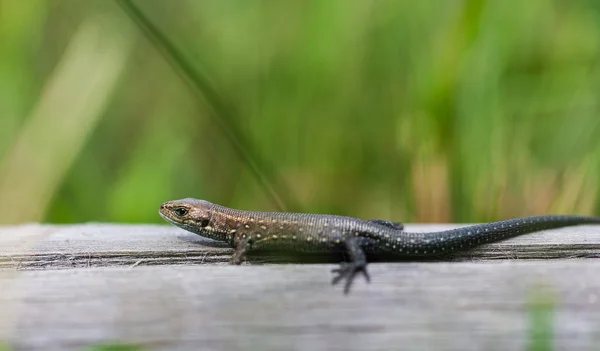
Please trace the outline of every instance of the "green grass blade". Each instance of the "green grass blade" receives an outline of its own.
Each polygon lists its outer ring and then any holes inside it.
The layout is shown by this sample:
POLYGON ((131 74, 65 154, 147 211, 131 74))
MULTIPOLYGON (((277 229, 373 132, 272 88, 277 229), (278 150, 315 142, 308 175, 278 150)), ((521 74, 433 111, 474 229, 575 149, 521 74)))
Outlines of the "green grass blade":
POLYGON ((252 144, 241 130, 237 127, 239 119, 234 110, 211 83, 209 78, 197 69, 180 49, 144 15, 142 11, 130 0, 116 0, 128 16, 138 25, 145 35, 175 68, 212 109, 215 113, 211 115, 229 141, 240 158, 246 165, 264 189, 272 202, 280 211, 289 210, 300 211, 299 206, 292 199, 289 192, 283 182, 277 182, 276 174, 258 154, 254 149, 252 144))

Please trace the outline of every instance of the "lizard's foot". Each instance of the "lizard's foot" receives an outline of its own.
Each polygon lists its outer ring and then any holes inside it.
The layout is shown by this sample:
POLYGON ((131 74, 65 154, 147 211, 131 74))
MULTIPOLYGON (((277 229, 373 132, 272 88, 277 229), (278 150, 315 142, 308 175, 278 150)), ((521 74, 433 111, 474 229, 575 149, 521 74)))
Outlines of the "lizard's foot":
POLYGON ((244 259, 246 258, 237 256, 239 257, 232 256, 229 261, 229 264, 232 265, 240 265, 246 260, 244 259))
POLYGON ((233 254, 230 259, 229 263, 233 265, 241 265, 245 260, 247 251, 250 245, 247 239, 243 237, 238 236, 235 240, 235 245, 233 254))
POLYGON ((353 262, 349 263, 345 262, 342 262, 339 268, 333 269, 331 272, 337 274, 332 281, 333 286, 343 279, 346 279, 346 285, 345 283, 344 293, 348 294, 353 281, 355 277, 359 272, 363 274, 368 283, 370 282, 370 278, 368 273, 366 269, 366 262, 353 262))
POLYGON ((230 264, 233 265, 241 265, 246 259, 246 254, 245 250, 235 250, 229 261, 230 264))

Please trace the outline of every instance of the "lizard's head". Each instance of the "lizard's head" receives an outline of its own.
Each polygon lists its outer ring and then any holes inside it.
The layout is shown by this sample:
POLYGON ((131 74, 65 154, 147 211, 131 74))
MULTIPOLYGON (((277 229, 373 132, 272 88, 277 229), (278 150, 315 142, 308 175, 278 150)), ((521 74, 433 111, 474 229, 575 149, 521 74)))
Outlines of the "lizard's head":
POLYGON ((171 201, 161 204, 159 211, 159 215, 167 221, 181 228, 194 233, 209 237, 213 230, 211 224, 213 204, 207 201, 189 198, 185 199, 171 201))

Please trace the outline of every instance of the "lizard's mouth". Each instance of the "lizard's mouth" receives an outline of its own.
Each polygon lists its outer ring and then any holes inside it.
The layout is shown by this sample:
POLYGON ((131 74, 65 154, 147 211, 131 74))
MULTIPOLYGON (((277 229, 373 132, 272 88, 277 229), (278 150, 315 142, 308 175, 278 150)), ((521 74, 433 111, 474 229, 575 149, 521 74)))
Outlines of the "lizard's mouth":
POLYGON ((158 212, 161 217, 166 220, 170 220, 169 219, 164 213, 163 215, 163 210, 161 206, 161 208, 158 212))
POLYGON ((166 209, 162 204, 161 206, 158 212, 159 212, 159 215, 166 221, 170 223, 175 225, 179 225, 179 223, 178 223, 171 218, 168 214, 167 210, 166 209))

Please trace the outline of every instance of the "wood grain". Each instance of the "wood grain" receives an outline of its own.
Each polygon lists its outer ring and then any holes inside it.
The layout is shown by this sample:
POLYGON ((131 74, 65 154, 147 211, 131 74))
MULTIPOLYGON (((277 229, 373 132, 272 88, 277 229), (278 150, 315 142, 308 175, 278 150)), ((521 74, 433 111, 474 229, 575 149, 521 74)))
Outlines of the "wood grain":
MULTIPOLYGON (((143 265, 227 263, 232 250, 221 243, 216 242, 168 225, 120 225, 90 223, 92 224, 62 226, 33 224, 18 226, 0 226, 0 268, 36 269, 143 265)), ((556 229, 524 235, 501 242, 490 244, 474 250, 456 255, 453 260, 526 259, 554 259, 582 257, 587 258, 600 258, 600 226, 587 225, 556 229)), ((432 231, 458 227, 458 225, 407 225, 407 231, 432 231)), ((275 257, 271 255, 255 255, 249 258, 255 263, 296 261, 289 257, 275 257)))
POLYGON ((12 296, 1 294, 0 305, 18 305, 18 314, 6 339, 18 350, 80 350, 84 346, 103 341, 112 340, 141 344, 149 350, 458 350, 526 350, 533 339, 532 310, 547 311, 556 350, 599 350, 600 343, 600 262, 595 260, 549 261, 502 261, 479 263, 388 263, 371 265, 372 283, 368 285, 360 278, 350 296, 343 296, 340 288, 328 285, 330 265, 204 266, 121 267, 18 272, 16 277, 0 279, 0 286, 15 285, 12 296))
MULTIPOLYGON (((331 264, 251 264, 237 267, 226 265, 231 250, 223 245, 170 226, 156 225, 93 224, 58 226, 37 224, 0 227, 0 341, 6 341, 17 350, 79 350, 96 342, 119 341, 141 344, 149 350, 399 350, 526 350, 536 338, 534 331, 542 323, 531 314, 541 313, 551 326, 551 338, 556 350, 600 350, 600 260, 594 259, 600 257, 600 226, 580 226, 535 233, 488 245, 454 257, 455 261, 375 263, 369 266, 373 283, 358 279, 350 296, 343 296, 340 287, 331 287, 331 264)), ((407 230, 422 231, 447 229, 458 225, 407 225, 407 230)), ((259 255, 251 259, 251 263, 264 263, 278 259, 259 255)))

